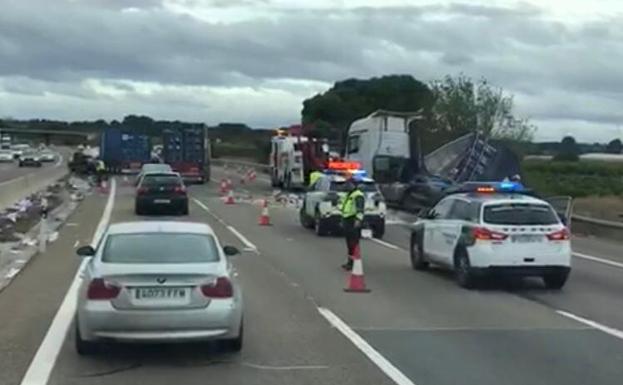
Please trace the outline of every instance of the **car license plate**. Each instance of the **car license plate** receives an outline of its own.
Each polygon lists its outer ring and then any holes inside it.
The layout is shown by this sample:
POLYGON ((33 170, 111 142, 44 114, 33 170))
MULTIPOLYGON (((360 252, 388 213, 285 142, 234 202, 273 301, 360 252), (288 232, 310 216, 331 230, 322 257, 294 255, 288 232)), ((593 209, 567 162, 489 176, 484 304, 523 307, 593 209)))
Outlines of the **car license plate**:
POLYGON ((134 299, 140 302, 163 302, 167 303, 171 302, 176 303, 184 303, 188 301, 189 296, 189 292, 187 288, 173 287, 145 287, 143 288, 136 288, 134 291, 134 299))
POLYGON ((520 235, 512 235, 511 237, 511 241, 515 243, 527 243, 540 242, 544 239, 542 235, 532 235, 522 234, 520 235))
POLYGON ((369 229, 362 229, 361 234, 362 238, 372 238, 372 231, 369 229))
POLYGON ((157 204, 167 204, 171 203, 170 199, 154 199, 154 203, 157 204))

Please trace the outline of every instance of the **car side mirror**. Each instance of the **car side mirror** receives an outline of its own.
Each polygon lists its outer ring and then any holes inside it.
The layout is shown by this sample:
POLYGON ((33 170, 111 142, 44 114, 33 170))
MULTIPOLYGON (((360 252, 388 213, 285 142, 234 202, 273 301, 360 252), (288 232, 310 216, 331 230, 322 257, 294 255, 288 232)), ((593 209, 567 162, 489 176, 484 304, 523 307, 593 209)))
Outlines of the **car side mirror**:
POLYGON ((239 254, 240 252, 237 247, 231 246, 224 246, 223 248, 223 252, 224 252, 226 256, 233 256, 239 254))
POLYGON ((433 220, 437 218, 438 217, 438 213, 433 210, 429 210, 425 215, 425 219, 433 220))
POLYGON ((89 245, 85 245, 87 246, 83 246, 77 249, 76 254, 82 257, 87 257, 94 256, 96 253, 95 249, 91 246, 89 245))

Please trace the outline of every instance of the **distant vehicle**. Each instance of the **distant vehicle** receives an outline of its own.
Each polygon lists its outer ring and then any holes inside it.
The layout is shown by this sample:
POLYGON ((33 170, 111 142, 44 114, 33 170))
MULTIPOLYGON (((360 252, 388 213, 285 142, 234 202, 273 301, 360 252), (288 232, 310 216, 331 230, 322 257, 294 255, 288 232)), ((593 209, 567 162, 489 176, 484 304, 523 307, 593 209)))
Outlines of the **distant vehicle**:
POLYGON ((16 144, 11 146, 12 151, 13 149, 14 158, 17 159, 22 156, 25 152, 27 152, 31 151, 31 147, 27 144, 16 144))
POLYGON ((42 163, 37 153, 30 151, 32 152, 26 152, 21 155, 18 162, 19 167, 41 167, 42 163))
POLYGON ((95 162, 94 158, 89 155, 85 154, 82 150, 77 150, 79 151, 74 152, 71 159, 68 163, 68 166, 71 172, 81 175, 95 174, 95 162))
POLYGON ((454 270, 458 284, 468 288, 474 286, 481 277, 489 275, 532 276, 542 277, 547 288, 558 289, 563 288, 571 269, 571 255, 570 234, 561 217, 549 202, 524 194, 523 186, 509 182, 495 183, 474 183, 445 197, 413 225, 410 252, 413 269, 424 270, 432 263, 454 270))
POLYGON ((13 151, 4 149, 3 149, 1 150, 0 151, 0 162, 13 162, 14 160, 13 151))
POLYGON ((203 223, 164 221, 113 223, 105 233, 100 246, 95 250, 90 246, 83 246, 76 251, 80 256, 92 257, 78 293, 75 327, 75 346, 79 355, 95 354, 102 342, 197 342, 213 340, 220 341, 228 350, 240 351, 243 343, 243 305, 242 290, 237 280, 237 273, 227 258, 239 251, 233 246, 222 247, 211 227, 203 223))
POLYGON ((182 215, 189 215, 189 205, 187 191, 182 179, 179 173, 156 173, 145 174, 138 185, 136 192, 135 203, 135 213, 138 215, 146 215, 150 213, 173 212, 182 215))
POLYGON ((147 174, 154 173, 172 173, 173 171, 170 165, 162 163, 145 163, 142 167, 136 179, 136 185, 138 185, 143 176, 147 174))
POLYGON ((271 151, 269 160, 271 171, 271 183, 273 187, 281 187, 287 190, 305 188, 309 180, 309 175, 314 171, 322 171, 326 166, 326 164, 329 159, 330 149, 326 140, 316 138, 312 138, 304 135, 304 128, 300 125, 293 125, 286 129, 278 130, 276 135, 271 138, 271 151))
POLYGON ((110 127, 103 131, 100 140, 99 156, 104 162, 109 171, 113 173, 138 173, 143 163, 149 162, 151 158, 151 139, 147 134, 137 133, 129 128, 120 128, 110 127))
POLYGON ((40 162, 52 162, 56 160, 56 154, 49 150, 43 150, 38 154, 40 162))
MULTIPOLYGON (((303 205, 300 211, 300 222, 303 227, 314 229, 318 236, 341 232, 341 205, 347 193, 346 188, 346 177, 329 172, 318 179, 304 195, 303 205)), ((383 238, 385 231, 385 223, 386 209, 385 202, 374 181, 369 178, 364 178, 360 186, 365 195, 364 227, 372 230, 372 235, 376 238, 383 238)))
POLYGON ((11 149, 11 145, 12 139, 10 135, 8 134, 1 134, 0 141, 0 149, 4 150, 8 150, 11 149))
POLYGON ((167 128, 163 129, 162 138, 163 142, 162 155, 163 162, 171 165, 172 169, 180 174, 185 181, 191 183, 198 183, 202 184, 210 180, 210 146, 207 127, 203 124, 194 124, 176 128, 167 128))

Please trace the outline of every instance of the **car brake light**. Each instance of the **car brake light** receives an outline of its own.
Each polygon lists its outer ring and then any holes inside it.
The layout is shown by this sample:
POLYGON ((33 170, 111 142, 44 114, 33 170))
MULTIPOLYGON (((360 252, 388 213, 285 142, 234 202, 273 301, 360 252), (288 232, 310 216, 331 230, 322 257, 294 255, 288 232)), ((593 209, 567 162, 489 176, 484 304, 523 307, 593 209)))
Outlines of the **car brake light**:
POLYGON ((186 194, 186 188, 183 186, 176 186, 174 190, 175 193, 180 194, 186 194))
POLYGON ((557 241, 568 240, 570 239, 570 235, 568 229, 564 228, 564 229, 546 235, 549 241, 557 241))
POLYGON ((101 278, 94 278, 90 283, 87 292, 87 298, 90 300, 107 300, 116 298, 119 295, 121 288, 110 283, 101 278))
POLYGON ((492 231, 488 229, 484 228, 475 228, 473 231, 473 235, 476 240, 483 240, 500 241, 504 240, 508 238, 508 234, 501 233, 492 231))
POLYGON ((139 195, 143 195, 147 193, 148 189, 144 187, 139 187, 137 190, 137 194, 139 195))
POLYGON ((200 286, 202 293, 205 297, 214 298, 231 298, 233 295, 233 289, 232 285, 230 281, 227 277, 219 277, 214 283, 200 286))

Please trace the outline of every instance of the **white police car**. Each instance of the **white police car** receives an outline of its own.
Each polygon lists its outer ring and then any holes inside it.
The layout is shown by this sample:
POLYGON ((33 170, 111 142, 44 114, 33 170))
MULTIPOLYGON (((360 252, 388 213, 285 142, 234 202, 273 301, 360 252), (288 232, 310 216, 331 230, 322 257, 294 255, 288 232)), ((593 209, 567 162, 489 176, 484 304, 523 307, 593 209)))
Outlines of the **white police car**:
POLYGON ((469 187, 458 190, 442 199, 419 220, 413 226, 411 237, 411 260, 414 270, 424 270, 432 263, 454 269, 459 286, 472 287, 478 278, 488 274, 497 275, 530 276, 542 277, 547 288, 558 289, 563 288, 571 269, 571 255, 570 234, 561 217, 547 201, 528 195, 520 184, 502 182, 469 187))
MULTIPOLYGON (((303 203, 300 213, 300 222, 304 228, 313 228, 318 235, 322 236, 332 233, 338 233, 341 229, 341 205, 347 194, 346 179, 343 175, 328 171, 318 179, 305 194, 303 203)), ((373 179, 362 176, 360 187, 365 196, 364 227, 370 229, 374 238, 382 238, 385 231, 385 225, 386 207, 385 202, 373 179)))

